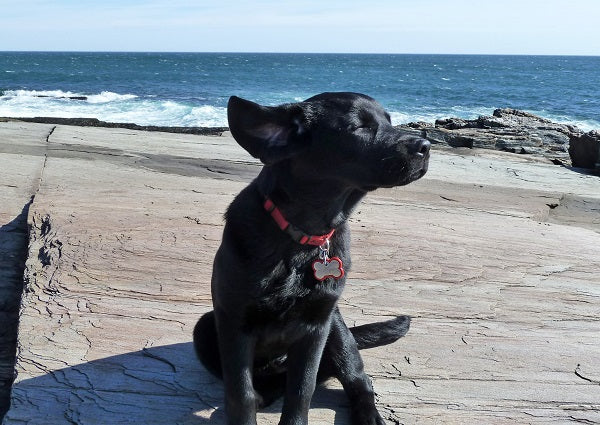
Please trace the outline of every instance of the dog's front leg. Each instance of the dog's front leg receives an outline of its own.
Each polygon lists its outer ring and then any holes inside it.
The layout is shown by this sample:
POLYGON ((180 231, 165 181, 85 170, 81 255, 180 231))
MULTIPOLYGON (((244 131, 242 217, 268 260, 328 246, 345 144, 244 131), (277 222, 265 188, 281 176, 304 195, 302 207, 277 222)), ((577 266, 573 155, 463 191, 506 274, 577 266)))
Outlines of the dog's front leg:
POLYGON ((327 340, 327 336, 329 332, 329 322, 319 329, 308 334, 293 344, 288 351, 288 366, 286 390, 281 419, 278 425, 308 425, 308 415, 311 399, 315 389, 318 369, 324 347, 327 340))
POLYGON ((331 329, 321 363, 320 378, 324 379, 331 376, 337 377, 343 386, 350 401, 352 425, 386 425, 375 407, 375 397, 371 381, 364 371, 363 364, 356 342, 351 332, 346 325, 337 307, 333 314, 331 329))
POLYGON ((255 341, 252 336, 244 332, 236 326, 236 322, 229 320, 225 314, 215 311, 217 328, 219 336, 219 346, 225 391, 225 409, 228 425, 256 425, 256 417, 257 401, 252 382, 252 368, 254 356, 255 341))

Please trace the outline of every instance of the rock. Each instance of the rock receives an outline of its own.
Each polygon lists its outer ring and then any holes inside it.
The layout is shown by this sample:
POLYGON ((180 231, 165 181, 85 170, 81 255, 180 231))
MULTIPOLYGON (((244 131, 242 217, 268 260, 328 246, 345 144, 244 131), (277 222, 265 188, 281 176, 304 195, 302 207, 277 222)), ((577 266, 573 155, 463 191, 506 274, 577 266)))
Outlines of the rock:
POLYGON ((35 124, 0 123, 0 130, 0 338, 0 422, 9 405, 10 388, 14 378, 14 369, 19 309, 23 284, 23 276, 28 243, 27 217, 30 205, 39 185, 40 171, 43 165, 46 151, 46 140, 54 126, 35 124))
MULTIPOLYGON (((547 158, 551 161, 569 165, 571 160, 568 153, 569 140, 581 136, 583 132, 575 126, 556 123, 527 112, 509 108, 495 109, 492 116, 481 116, 476 119, 445 118, 436 120, 435 124, 423 122, 414 122, 398 126, 408 133, 428 138, 433 144, 444 145, 456 148, 477 148, 499 150, 513 153, 533 155, 547 158)), ((67 118, 38 117, 34 118, 19 118, 18 121, 90 127, 123 128, 135 130, 213 136, 222 135, 228 131, 227 127, 206 128, 202 127, 178 127, 144 126, 131 123, 111 123, 92 118, 67 118)))
POLYGON ((457 118, 446 118, 444 119, 439 119, 435 121, 435 127, 440 128, 444 128, 450 130, 455 130, 464 128, 469 127, 469 121, 463 119, 457 118))
MULTIPOLYGON (((7 194, 0 203, 7 224, 19 215, 29 197, 16 194, 36 194, 28 214, 29 244, 19 328, 19 349, 10 408, 2 425, 183 424, 223 424, 223 386, 196 361, 190 337, 198 316, 212 308, 210 293, 211 263, 220 241, 223 225, 222 215, 231 199, 258 173, 259 165, 228 136, 210 137, 58 125, 46 126, 39 145, 27 145, 23 136, 33 124, 5 123, 0 124, 0 193, 7 194)), ((533 415, 538 423, 599 422, 598 389, 600 366, 597 271, 600 267, 600 238, 598 178, 504 152, 461 149, 443 151, 435 149, 427 176, 408 186, 371 192, 351 217, 353 265, 339 308, 351 326, 407 314, 413 317, 410 333, 397 343, 363 352, 366 372, 373 378, 379 408, 388 423, 531 423, 533 415)), ((316 392, 310 413, 310 424, 347 424, 349 406, 338 382, 333 380, 316 392)), ((258 424, 270 425, 279 423, 280 402, 258 414, 258 424)))
POLYGON ((412 122, 405 125, 409 128, 414 129, 420 129, 425 128, 430 126, 430 124, 426 122, 420 121, 416 122, 412 122))
POLYGON ((56 99, 60 99, 77 100, 84 101, 88 99, 88 97, 86 96, 61 96, 55 97, 57 96, 41 95, 36 95, 33 97, 42 98, 49 98, 51 97, 56 99))
POLYGON ((134 130, 157 132, 162 132, 182 134, 189 134, 211 136, 221 135, 229 130, 227 127, 171 127, 147 125, 140 125, 132 123, 117 123, 102 121, 95 118, 68 118, 46 117, 36 117, 32 118, 3 118, 6 120, 27 122, 78 126, 87 127, 118 128, 124 128, 134 130))
POLYGON ((514 153, 540 156, 564 163, 568 163, 569 159, 567 152, 570 138, 578 136, 582 133, 577 127, 556 123, 527 112, 508 108, 494 110, 493 116, 481 116, 476 119, 469 120, 457 118, 446 118, 436 120, 435 125, 424 123, 410 123, 399 127, 413 133, 418 130, 420 135, 429 139, 433 143, 456 147, 478 148, 498 150, 514 153))
POLYGON ((600 171, 600 133, 597 131, 591 131, 582 135, 574 135, 570 136, 569 153, 573 166, 576 167, 588 169, 595 169, 600 171))

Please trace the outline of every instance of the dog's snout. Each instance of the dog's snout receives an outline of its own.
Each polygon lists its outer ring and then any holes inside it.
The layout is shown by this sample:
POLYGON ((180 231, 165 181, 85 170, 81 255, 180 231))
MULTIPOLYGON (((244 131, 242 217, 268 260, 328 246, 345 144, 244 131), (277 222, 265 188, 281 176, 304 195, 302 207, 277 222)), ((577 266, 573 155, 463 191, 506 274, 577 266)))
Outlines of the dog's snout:
POLYGON ((412 154, 424 157, 428 155, 430 150, 431 144, 428 140, 420 138, 418 138, 413 141, 410 146, 409 149, 412 154))
POLYGON ((428 140, 423 139, 420 146, 419 153, 424 156, 426 156, 428 155, 430 150, 431 144, 428 140))

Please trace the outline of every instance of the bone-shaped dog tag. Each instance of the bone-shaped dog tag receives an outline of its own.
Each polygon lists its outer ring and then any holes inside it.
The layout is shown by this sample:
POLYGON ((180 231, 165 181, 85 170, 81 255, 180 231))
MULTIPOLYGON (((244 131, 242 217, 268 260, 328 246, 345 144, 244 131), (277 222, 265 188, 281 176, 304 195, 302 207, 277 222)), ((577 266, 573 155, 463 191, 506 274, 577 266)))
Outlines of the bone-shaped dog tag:
POLYGON ((329 259, 318 259, 313 262, 312 266, 314 273, 315 278, 320 281, 330 278, 338 279, 344 276, 344 272, 342 260, 337 257, 333 257, 329 259))

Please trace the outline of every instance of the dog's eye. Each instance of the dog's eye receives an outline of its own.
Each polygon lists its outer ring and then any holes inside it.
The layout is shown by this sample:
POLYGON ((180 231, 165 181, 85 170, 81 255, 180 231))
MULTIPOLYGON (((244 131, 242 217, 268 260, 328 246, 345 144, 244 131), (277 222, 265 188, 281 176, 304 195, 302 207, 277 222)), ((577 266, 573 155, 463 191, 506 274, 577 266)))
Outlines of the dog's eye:
POLYGON ((373 131, 377 128, 376 124, 372 123, 362 123, 351 127, 352 132, 353 131, 373 131))

